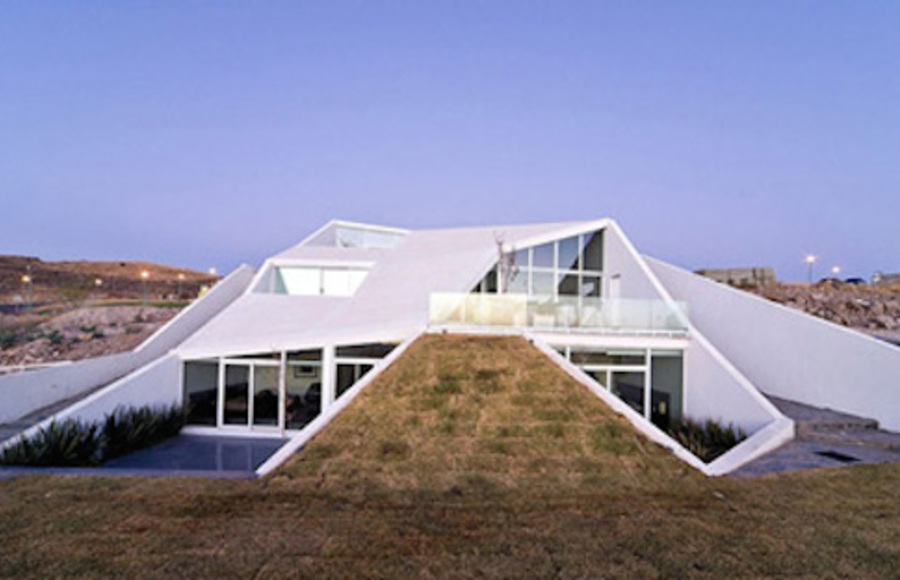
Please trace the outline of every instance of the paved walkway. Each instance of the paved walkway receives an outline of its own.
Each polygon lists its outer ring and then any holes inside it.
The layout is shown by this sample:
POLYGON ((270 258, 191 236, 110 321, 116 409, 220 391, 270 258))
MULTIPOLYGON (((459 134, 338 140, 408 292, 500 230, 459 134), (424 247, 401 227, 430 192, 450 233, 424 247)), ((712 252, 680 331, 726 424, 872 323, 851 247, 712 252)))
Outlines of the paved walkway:
POLYGON ((737 470, 733 475, 740 476, 754 476, 796 470, 882 463, 900 463, 900 434, 880 430, 876 420, 818 408, 770 396, 768 397, 782 413, 796 422, 796 439, 737 470))
POLYGON ((107 462, 100 467, 92 468, 50 468, 0 467, 0 480, 25 475, 44 474, 63 475, 120 476, 185 476, 221 479, 255 479, 255 470, 287 441, 279 438, 181 435, 156 445, 107 462))

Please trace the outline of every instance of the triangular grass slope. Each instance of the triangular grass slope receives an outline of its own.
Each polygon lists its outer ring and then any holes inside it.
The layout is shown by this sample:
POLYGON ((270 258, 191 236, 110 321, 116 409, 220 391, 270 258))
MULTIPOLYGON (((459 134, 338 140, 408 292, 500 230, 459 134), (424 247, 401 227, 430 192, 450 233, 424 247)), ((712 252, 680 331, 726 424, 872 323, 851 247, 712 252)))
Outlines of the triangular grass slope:
POLYGON ((325 491, 409 491, 452 493, 492 493, 512 490, 569 494, 595 490, 622 491, 639 481, 644 492, 656 482, 662 487, 691 470, 663 449, 640 436, 630 424, 523 338, 450 335, 427 335, 419 340, 278 473, 325 491))

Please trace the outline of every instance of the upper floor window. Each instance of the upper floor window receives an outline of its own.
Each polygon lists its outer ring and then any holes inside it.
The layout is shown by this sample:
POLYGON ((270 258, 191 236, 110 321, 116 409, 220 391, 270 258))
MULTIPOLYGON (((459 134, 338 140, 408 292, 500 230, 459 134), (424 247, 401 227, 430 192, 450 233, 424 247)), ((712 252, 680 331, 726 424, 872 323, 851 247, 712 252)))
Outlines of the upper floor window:
POLYGON ((352 296, 368 275, 368 270, 357 268, 319 267, 301 266, 281 266, 275 268, 273 289, 274 293, 305 296, 317 295, 332 296, 352 296))

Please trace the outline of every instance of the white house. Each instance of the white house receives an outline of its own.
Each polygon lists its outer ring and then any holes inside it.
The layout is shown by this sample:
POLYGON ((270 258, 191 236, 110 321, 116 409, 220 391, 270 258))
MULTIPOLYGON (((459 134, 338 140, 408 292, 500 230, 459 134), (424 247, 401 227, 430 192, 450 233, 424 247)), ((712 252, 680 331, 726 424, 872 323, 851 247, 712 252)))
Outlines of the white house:
POLYGON ((293 247, 266 260, 256 272, 242 266, 131 354, 0 378, 0 396, 17 402, 0 411, 0 423, 7 423, 63 398, 79 399, 54 415, 95 421, 119 405, 183 402, 189 407, 188 433, 280 436, 291 440, 257 471, 266 474, 320 430, 416 338, 425 332, 522 333, 562 367, 626 417, 642 432, 707 474, 724 474, 793 438, 794 426, 762 393, 877 418, 887 429, 900 430, 900 349, 639 255, 613 220, 438 230, 408 230, 337 221, 330 222, 293 247), (667 436, 665 427, 681 418, 713 419, 742 428, 751 437, 709 465, 702 462, 667 436))

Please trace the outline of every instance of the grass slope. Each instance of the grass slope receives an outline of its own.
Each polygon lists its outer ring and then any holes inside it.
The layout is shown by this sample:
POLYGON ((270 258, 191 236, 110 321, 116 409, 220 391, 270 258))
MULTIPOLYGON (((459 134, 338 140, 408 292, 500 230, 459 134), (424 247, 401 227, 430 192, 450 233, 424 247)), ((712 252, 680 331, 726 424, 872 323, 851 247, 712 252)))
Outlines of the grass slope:
POLYGON ((429 337, 418 342, 320 435, 275 476, 255 482, 35 477, 0 483, 0 577, 456 577, 574 577, 701 578, 783 576, 808 577, 897 577, 900 573, 900 469, 895 466, 867 466, 747 480, 705 478, 639 437, 581 386, 569 379, 522 339, 429 337))

